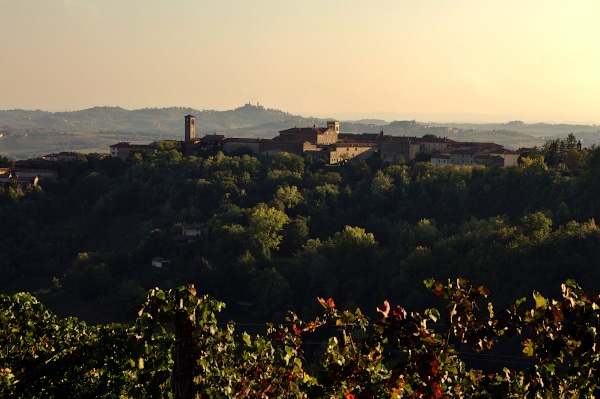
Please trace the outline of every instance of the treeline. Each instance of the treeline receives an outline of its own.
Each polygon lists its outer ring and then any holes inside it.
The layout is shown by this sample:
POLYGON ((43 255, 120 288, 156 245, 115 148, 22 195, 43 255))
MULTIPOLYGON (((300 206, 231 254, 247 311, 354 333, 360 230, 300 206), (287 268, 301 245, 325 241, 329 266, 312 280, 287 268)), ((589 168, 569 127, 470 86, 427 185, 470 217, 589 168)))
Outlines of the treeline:
POLYGON ((384 299, 418 310, 434 305, 436 300, 415 289, 426 278, 448 279, 460 276, 491 288, 502 307, 535 289, 551 297, 561 282, 573 277, 589 291, 599 290, 600 231, 594 222, 600 209, 598 202, 600 187, 600 149, 578 149, 573 137, 525 153, 518 167, 509 169, 450 165, 440 168, 427 163, 382 163, 379 158, 338 166, 327 166, 324 161, 283 153, 269 159, 241 153, 229 156, 211 151, 198 155, 183 155, 178 142, 163 142, 155 155, 134 154, 125 162, 111 156, 99 161, 88 159, 45 165, 59 170, 60 180, 33 185, 14 181, 0 186, 0 272, 3 291, 37 291, 40 298, 61 314, 72 312, 92 322, 131 320, 144 293, 153 286, 172 288, 193 283, 202 292, 221 298, 231 305, 228 310, 245 320, 280 321, 288 308, 310 318, 317 310, 314 297, 335 297, 342 308, 374 309, 384 299), (173 238, 181 234, 182 223, 207 223, 210 227, 210 237, 181 244, 173 238), (159 256, 171 261, 166 269, 151 268, 150 259, 159 256))

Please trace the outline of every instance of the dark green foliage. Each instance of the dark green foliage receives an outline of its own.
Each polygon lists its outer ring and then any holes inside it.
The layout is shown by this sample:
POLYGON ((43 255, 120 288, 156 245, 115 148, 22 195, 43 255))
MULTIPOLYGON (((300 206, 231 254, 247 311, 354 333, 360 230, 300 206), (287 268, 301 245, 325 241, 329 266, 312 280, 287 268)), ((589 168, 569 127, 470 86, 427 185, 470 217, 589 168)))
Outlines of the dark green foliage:
MULTIPOLYGON (((351 311, 338 309, 333 299, 317 298, 323 315, 307 321, 288 311, 285 324, 267 324, 264 331, 254 335, 238 330, 233 322, 219 323, 217 315, 226 305, 207 295, 198 295, 192 285, 167 291, 151 289, 134 323, 91 326, 72 318, 57 318, 29 294, 0 295, 0 398, 137 398, 141 397, 187 399, 198 398, 256 398, 275 397, 298 398, 479 398, 596 397, 600 392, 598 351, 600 320, 600 295, 588 295, 571 279, 562 284, 562 300, 552 300, 534 291, 532 307, 523 298, 504 308, 495 307, 488 299, 490 292, 485 287, 472 285, 465 279, 444 282, 427 278, 424 285, 443 301, 445 312, 432 308, 419 312, 392 305, 386 299, 377 310, 381 316, 369 318, 358 309, 351 311), (470 357, 509 345, 512 338, 521 341, 521 352, 510 356, 511 361, 498 372, 484 372, 468 365, 470 357), (320 342, 320 349, 309 347, 320 342)), ((277 281, 276 270, 262 275, 271 281, 277 281)))
MULTIPOLYGON (((286 306, 308 313, 313 296, 335 296, 343 305, 373 308, 383 297, 420 309, 432 304, 433 300, 410 288, 429 275, 442 279, 460 276, 479 281, 493 289, 502 305, 534 289, 546 293, 567 278, 577 278, 589 290, 600 289, 598 231, 594 221, 599 217, 600 175, 598 148, 577 150, 574 136, 556 142, 568 151, 565 160, 554 169, 545 163, 547 149, 535 149, 523 155, 521 165, 513 169, 451 166, 438 168, 428 163, 382 165, 374 160, 335 166, 284 153, 268 159, 247 155, 229 156, 219 153, 183 157, 176 142, 162 142, 156 155, 135 155, 125 162, 111 156, 97 163, 90 160, 58 164, 61 178, 55 182, 43 181, 37 186, 15 181, 0 185, 0 252, 1 290, 42 290, 56 305, 73 297, 106 309, 107 315, 132 318, 135 309, 117 306, 121 299, 132 305, 139 292, 159 284, 167 288, 193 282, 205 291, 234 303, 261 303, 254 308, 235 309, 247 317, 263 319, 274 313, 284 313, 286 306), (259 299, 259 291, 250 284, 272 272, 283 279, 290 298, 279 305, 259 299), (182 223, 207 223, 210 236, 180 241, 182 223), (171 266, 165 269, 150 268, 152 257, 167 257, 171 266), (48 288, 53 277, 60 279, 60 288, 48 288), (87 254, 89 262, 82 264, 82 254, 87 254)), ((88 320, 100 321, 87 311, 76 312, 88 320)))

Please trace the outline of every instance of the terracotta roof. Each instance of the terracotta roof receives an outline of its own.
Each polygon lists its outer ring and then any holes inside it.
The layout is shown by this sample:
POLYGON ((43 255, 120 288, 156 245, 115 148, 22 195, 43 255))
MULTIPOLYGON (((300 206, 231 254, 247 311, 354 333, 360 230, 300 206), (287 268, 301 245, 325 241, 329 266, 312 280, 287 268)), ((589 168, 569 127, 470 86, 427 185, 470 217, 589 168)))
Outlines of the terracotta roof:
POLYGON ((354 133, 340 133, 338 137, 339 140, 346 140, 369 141, 377 141, 385 137, 385 133, 382 131, 379 133, 362 133, 358 134, 354 133))
POLYGON ((432 143, 446 143, 453 142, 453 141, 446 138, 440 138, 420 137, 421 138, 415 137, 414 136, 413 141, 421 143, 427 143, 425 142, 432 143))
POLYGON ((157 147, 153 144, 133 144, 129 142, 121 142, 110 146, 110 148, 124 148, 143 149, 154 149, 157 147))
POLYGON ((493 160, 497 160, 502 159, 502 157, 495 155, 487 155, 481 154, 483 155, 475 155, 475 158, 480 160, 484 159, 493 160))
POLYGON ((492 149, 490 152, 490 154, 505 154, 503 155, 510 154, 516 154, 514 155, 520 154, 520 152, 506 149, 492 149))
POLYGON ((116 144, 110 146, 110 148, 129 148, 131 147, 131 143, 129 142, 120 142, 116 144))
POLYGON ((461 155, 459 154, 470 155, 475 155, 476 153, 476 151, 475 150, 467 149, 459 149, 461 150, 456 149, 458 150, 453 150, 452 149, 451 154, 456 154, 461 155))
POLYGON ((207 223, 184 223, 183 226, 185 228, 193 229, 197 229, 205 227, 209 227, 207 223))
POLYGON ((377 146, 376 145, 375 143, 374 143, 336 143, 331 145, 337 148, 344 147, 354 148, 369 147, 377 146))
POLYGON ((301 128, 295 127, 287 129, 283 130, 278 133, 289 134, 322 134, 329 129, 326 127, 311 127, 301 128))
POLYGON ((259 138, 225 138, 224 141, 227 142, 233 142, 250 143, 254 143, 263 141, 263 139, 259 138))
POLYGON ((202 141, 221 141, 225 139, 225 136, 223 135, 219 135, 213 134, 211 135, 205 135, 202 139, 202 141))

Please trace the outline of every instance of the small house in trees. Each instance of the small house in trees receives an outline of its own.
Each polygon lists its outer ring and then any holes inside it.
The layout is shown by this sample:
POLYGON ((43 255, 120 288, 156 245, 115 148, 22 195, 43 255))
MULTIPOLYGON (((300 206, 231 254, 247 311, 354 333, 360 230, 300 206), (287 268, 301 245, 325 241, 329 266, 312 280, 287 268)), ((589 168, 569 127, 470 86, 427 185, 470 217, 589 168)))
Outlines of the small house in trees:
POLYGON ((43 160, 53 162, 71 162, 77 160, 78 157, 84 157, 85 155, 75 152, 61 152, 57 153, 54 153, 45 155, 41 157, 43 160))
POLYGON ((132 151, 138 152, 146 154, 150 154, 155 153, 157 149, 156 144, 133 144, 130 142, 120 142, 110 146, 110 155, 114 157, 120 157, 123 161, 127 159, 132 151))
POLYGON ((490 151, 490 155, 495 155, 500 157, 504 159, 503 166, 506 167, 513 167, 517 166, 519 157, 520 157, 522 151, 515 151, 504 149, 490 151))
POLYGON ((209 234, 209 228, 208 224, 204 223, 199 223, 193 222, 195 223, 182 223, 182 237, 188 237, 207 238, 209 234))
POLYGON ((28 183, 36 184, 40 179, 51 180, 58 180, 58 172, 53 170, 39 169, 32 169, 10 168, 0 168, 0 182, 6 182, 12 180, 17 180, 28 183))
POLYGON ((168 259, 161 257, 155 257, 151 259, 151 264, 153 267, 160 268, 167 267, 170 265, 170 261, 168 259))
POLYGON ((201 240, 208 239, 210 229, 208 224, 204 223, 199 223, 196 222, 192 223, 183 223, 182 226, 181 234, 173 238, 177 244, 184 244, 190 242, 201 240))

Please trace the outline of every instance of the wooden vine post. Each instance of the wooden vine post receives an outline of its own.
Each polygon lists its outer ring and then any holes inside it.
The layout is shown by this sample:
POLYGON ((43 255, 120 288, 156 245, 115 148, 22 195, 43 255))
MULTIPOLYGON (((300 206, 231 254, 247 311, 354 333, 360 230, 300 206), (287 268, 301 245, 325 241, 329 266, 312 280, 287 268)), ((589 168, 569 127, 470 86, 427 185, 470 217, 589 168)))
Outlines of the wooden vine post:
POLYGON ((193 337, 196 326, 196 306, 188 308, 189 296, 195 292, 194 286, 191 285, 184 289, 177 290, 175 294, 175 318, 174 322, 175 328, 175 334, 174 361, 172 375, 172 388, 175 399, 195 399, 197 390, 194 381, 194 371, 198 360, 197 347, 194 342, 193 337))

